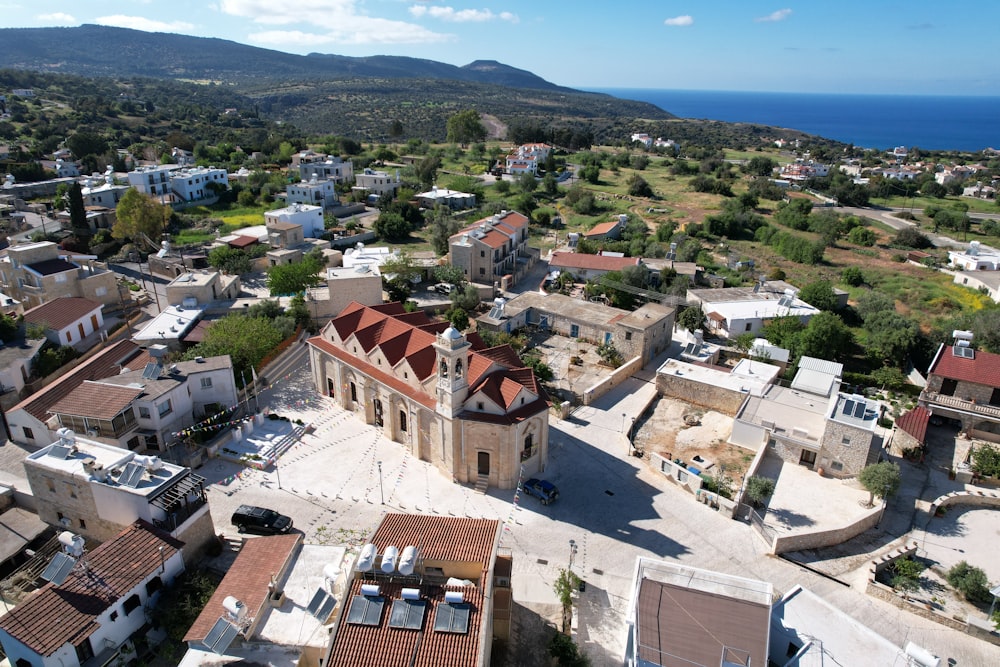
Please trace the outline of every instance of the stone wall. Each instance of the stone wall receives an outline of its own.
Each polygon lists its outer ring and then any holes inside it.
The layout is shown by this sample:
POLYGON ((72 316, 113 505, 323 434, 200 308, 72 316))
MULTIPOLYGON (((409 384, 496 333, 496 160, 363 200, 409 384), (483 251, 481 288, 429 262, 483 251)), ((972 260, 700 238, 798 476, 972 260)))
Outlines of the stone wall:
POLYGON ((745 393, 699 382, 680 376, 658 372, 656 381, 657 389, 661 395, 682 400, 690 404, 719 412, 729 416, 735 416, 746 397, 745 393))
POLYGON ((207 549, 210 543, 218 539, 211 515, 207 504, 200 510, 201 514, 188 520, 174 535, 178 539, 186 543, 182 552, 186 567, 192 567, 207 549))
POLYGON ((816 531, 802 532, 785 536, 776 536, 772 544, 772 553, 776 555, 787 552, 838 545, 864 532, 877 524, 881 513, 881 507, 875 507, 860 519, 850 524, 832 529, 816 531))
POLYGON ((869 456, 873 436, 872 432, 828 418, 821 441, 821 449, 817 462, 818 467, 822 467, 826 473, 833 477, 844 478, 858 475, 865 466, 869 456), (835 464, 839 464, 842 468, 838 470, 835 464), (844 439, 849 440, 849 444, 844 444, 844 439))
POLYGON ((929 510, 930 516, 934 516, 939 508, 954 505, 963 505, 996 507, 1000 507, 1000 492, 994 491, 963 491, 959 492, 953 492, 937 498, 930 506, 929 510))
POLYGON ((636 356, 631 359, 614 371, 607 377, 584 391, 583 398, 583 404, 587 405, 604 395, 613 388, 628 378, 634 373, 642 369, 643 365, 643 360, 641 356, 636 356))

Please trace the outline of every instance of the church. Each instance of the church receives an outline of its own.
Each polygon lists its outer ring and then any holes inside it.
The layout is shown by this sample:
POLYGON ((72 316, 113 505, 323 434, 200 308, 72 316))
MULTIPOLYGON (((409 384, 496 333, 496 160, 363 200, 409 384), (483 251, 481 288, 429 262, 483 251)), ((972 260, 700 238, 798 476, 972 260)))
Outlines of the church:
POLYGON ((431 320, 423 311, 406 312, 400 302, 367 307, 354 301, 309 340, 312 377, 317 389, 383 432, 385 436, 407 447, 413 456, 432 463, 456 482, 507 489, 516 487, 522 466, 526 477, 542 472, 547 462, 549 399, 538 381, 509 345, 487 347, 477 333, 462 334, 444 321, 431 320))

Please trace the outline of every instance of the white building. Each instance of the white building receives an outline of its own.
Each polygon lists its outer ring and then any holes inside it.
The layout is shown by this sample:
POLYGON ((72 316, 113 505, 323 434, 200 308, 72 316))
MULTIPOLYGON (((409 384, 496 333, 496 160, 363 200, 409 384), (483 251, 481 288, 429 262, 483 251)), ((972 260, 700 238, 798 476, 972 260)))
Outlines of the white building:
POLYGON ((645 133, 635 133, 631 135, 631 143, 641 143, 646 149, 650 148, 653 144, 653 138, 645 133))
POLYGON ((355 185, 352 190, 364 192, 366 194, 373 194, 380 197, 388 195, 395 196, 401 184, 399 171, 397 170, 394 177, 387 172, 374 170, 365 167, 364 172, 355 176, 355 185))
POLYGON ((131 186, 146 194, 159 198, 161 202, 173 204, 188 202, 215 201, 217 196, 210 184, 228 189, 228 174, 226 170, 212 167, 186 169, 174 164, 141 167, 128 173, 128 179, 131 186))
POLYGON ((71 569, 60 579, 49 581, 0 618, 0 640, 10 665, 42 667, 76 667, 82 665, 122 664, 136 654, 130 637, 148 623, 147 612, 156 604, 164 587, 170 584, 185 569, 182 554, 183 543, 146 522, 135 522, 109 541, 88 552, 83 551, 82 540, 66 531, 67 551, 56 556, 71 569))
POLYGON ((304 238, 319 238, 325 232, 325 226, 322 207, 305 204, 293 204, 283 208, 265 212, 265 226, 270 226, 277 222, 281 222, 297 224, 302 226, 304 238))
POLYGON ((289 184, 286 189, 286 203, 290 205, 296 204, 320 206, 325 209, 339 205, 339 200, 336 190, 336 182, 328 179, 320 180, 315 175, 309 180, 303 180, 296 184, 289 184))
POLYGON ((453 210, 460 210, 474 208, 476 204, 476 198, 474 194, 465 193, 444 188, 439 188, 434 185, 430 191, 417 194, 416 197, 422 207, 432 209, 438 206, 443 206, 453 210))
POLYGON ((994 301, 1000 303, 1000 271, 957 271, 952 282, 985 292, 994 301))
POLYGON ((949 262, 951 266, 960 271, 995 271, 1000 270, 1000 251, 973 240, 965 251, 953 250, 948 252, 949 262))
POLYGON ((81 190, 85 206, 102 206, 111 209, 116 208, 117 204, 131 186, 114 184, 114 175, 106 174, 101 182, 97 185, 99 178, 90 177, 84 180, 81 190))
POLYGON ((795 316, 804 324, 821 311, 798 298, 796 289, 781 281, 770 281, 760 288, 728 288, 688 290, 687 301, 693 305, 700 305, 706 316, 707 328, 715 334, 728 338, 733 338, 745 332, 758 333, 767 321, 776 317, 795 316))
POLYGON ((337 183, 354 182, 353 162, 336 157, 314 154, 309 156, 301 157, 298 165, 301 180, 309 181, 314 177, 318 180, 329 180, 337 183))

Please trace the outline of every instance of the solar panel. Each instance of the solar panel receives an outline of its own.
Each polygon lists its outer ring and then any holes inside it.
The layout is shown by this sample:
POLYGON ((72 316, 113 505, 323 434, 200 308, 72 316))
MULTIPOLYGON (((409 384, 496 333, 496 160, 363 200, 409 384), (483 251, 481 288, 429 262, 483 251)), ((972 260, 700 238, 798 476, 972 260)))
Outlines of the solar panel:
POLYGON ((867 405, 863 402, 855 404, 854 417, 863 419, 865 415, 867 405))
POLYGON ((375 626, 379 625, 384 604, 384 598, 380 597, 368 597, 361 595, 353 595, 351 606, 348 615, 348 623, 375 626))
POLYGON ((144 467, 140 464, 134 461, 128 463, 120 475, 118 480, 120 484, 133 488, 137 488, 140 482, 144 472, 144 467))
POLYGON ((464 634, 468 633, 468 628, 470 612, 470 608, 468 604, 439 604, 437 607, 434 629, 437 632, 446 632, 464 634))
POLYGON ((65 446, 56 444, 57 445, 53 445, 49 451, 49 455, 53 456, 60 459, 65 459, 69 456, 70 452, 69 448, 65 446))
POLYGON ((238 628, 232 624, 224 617, 220 617, 206 636, 202 643, 213 652, 220 655, 224 654, 235 639, 239 632, 238 628))
POLYGON ((421 629, 427 606, 426 600, 396 600, 393 604, 390 615, 389 626, 395 628, 417 630, 421 629))
POLYGON ((852 414, 854 407, 854 401, 850 399, 846 400, 842 409, 842 414, 849 416, 852 414))
POLYGON ((162 370, 162 366, 158 363, 151 362, 146 364, 142 374, 142 379, 151 379, 153 380, 158 379, 162 370))
POLYGON ((51 582, 58 586, 63 583, 76 563, 76 560, 67 554, 59 552, 55 554, 52 560, 41 575, 44 580, 51 582))
POLYGON ((313 616, 322 623, 326 621, 336 604, 336 599, 323 589, 321 588, 316 591, 307 608, 307 612, 313 616))

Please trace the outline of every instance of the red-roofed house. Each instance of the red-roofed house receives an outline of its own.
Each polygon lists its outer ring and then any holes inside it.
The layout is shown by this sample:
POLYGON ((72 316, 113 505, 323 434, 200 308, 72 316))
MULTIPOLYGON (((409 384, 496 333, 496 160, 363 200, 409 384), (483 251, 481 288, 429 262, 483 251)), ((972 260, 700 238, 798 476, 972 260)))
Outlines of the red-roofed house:
POLYGON ((941 345, 930 367, 927 384, 919 399, 919 403, 933 414, 960 420, 964 431, 977 438, 1000 442, 1000 355, 973 348, 967 341, 958 340, 955 345, 941 345))
POLYGON ((529 476, 544 469, 547 459, 548 421, 548 398, 533 374, 507 345, 483 350, 477 337, 468 338, 444 322, 431 321, 423 312, 406 313, 399 302, 368 307, 354 301, 309 341, 315 387, 346 409, 360 413, 368 424, 374 424, 388 437, 405 445, 415 457, 431 462, 458 482, 514 488, 522 465, 529 476))
POLYGON ((540 255, 538 250, 527 246, 529 230, 529 221, 527 217, 517 212, 502 211, 501 213, 478 221, 449 238, 450 265, 462 269, 465 278, 474 283, 489 285, 499 285, 503 288, 513 285, 534 263, 540 255))
POLYGON ((611 271, 620 271, 626 267, 637 266, 641 263, 638 257, 625 257, 613 255, 594 255, 581 253, 561 252, 554 252, 549 263, 550 269, 570 273, 580 281, 584 281, 601 276, 611 271))
POLYGON ((68 667, 115 664, 119 654, 123 664, 136 656, 131 637, 147 624, 147 609, 156 605, 160 590, 185 569, 181 553, 184 543, 144 521, 137 521, 113 538, 82 556, 86 563, 78 562, 61 583, 49 582, 0 618, 0 641, 11 666, 68 667))
POLYGON ((45 328, 45 335, 48 340, 57 345, 79 345, 88 336, 103 329, 104 321, 101 303, 81 297, 59 297, 30 309, 24 313, 24 321, 29 324, 39 325, 45 328))
POLYGON ((613 239, 619 239, 627 221, 627 215, 619 215, 616 219, 598 224, 583 234, 586 238, 592 240, 613 239))
POLYGON ((339 615, 326 664, 342 667, 416 667, 478 667, 489 664, 493 637, 509 637, 510 593, 510 556, 497 556, 502 526, 497 520, 396 514, 387 514, 370 539, 376 550, 374 565, 368 572, 357 572, 339 615), (382 556, 390 545, 400 550, 413 545, 416 554, 414 570, 410 576, 395 572, 388 576, 381 571, 382 556), (471 582, 464 586, 448 585, 449 578, 471 582))

